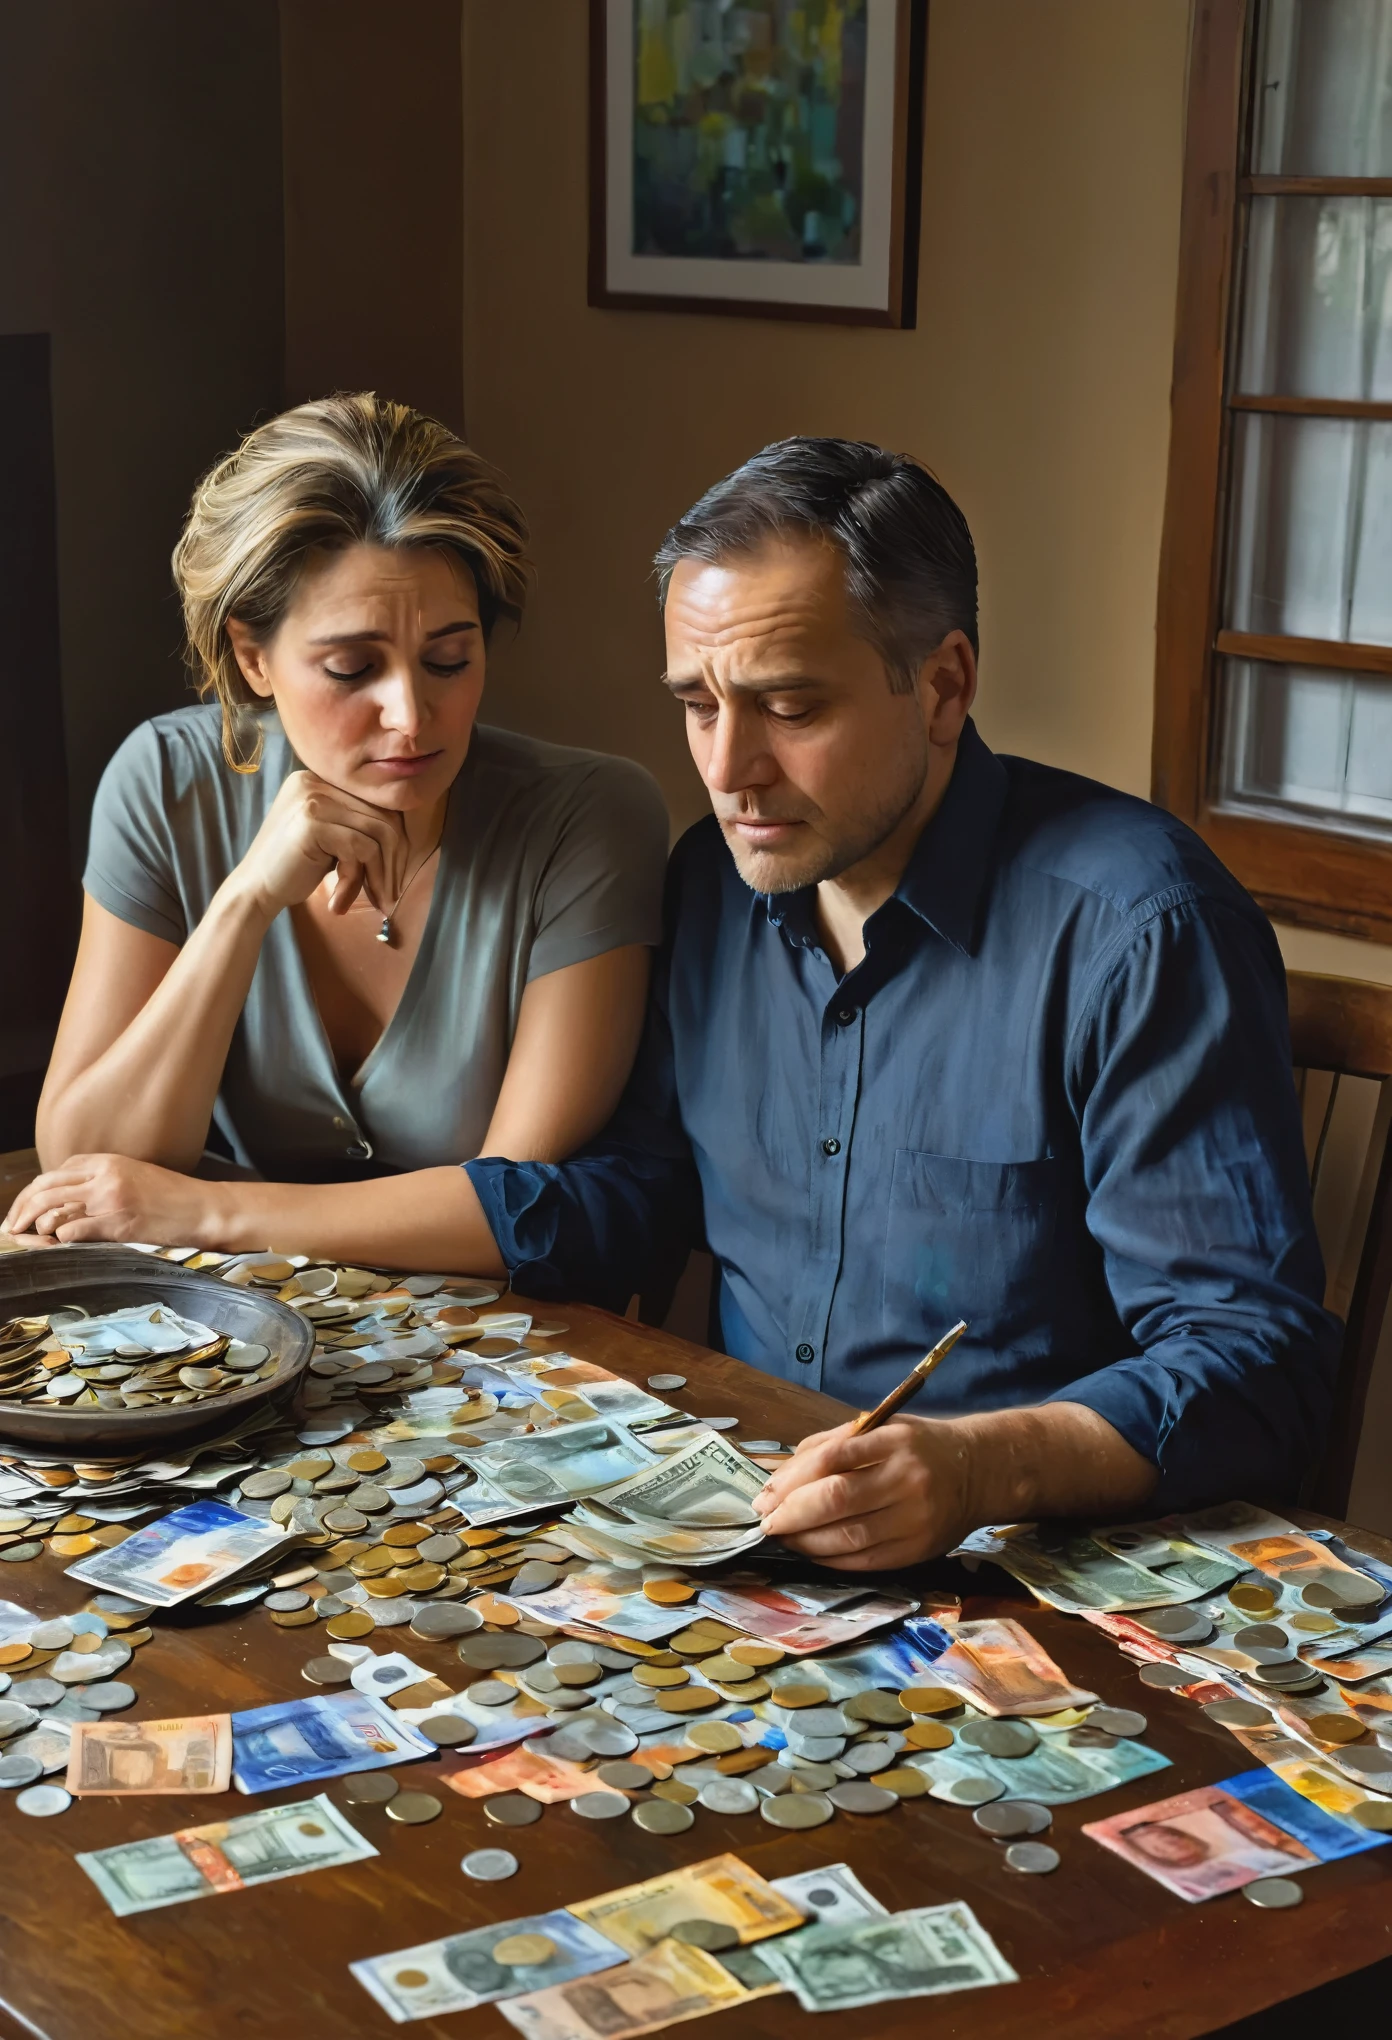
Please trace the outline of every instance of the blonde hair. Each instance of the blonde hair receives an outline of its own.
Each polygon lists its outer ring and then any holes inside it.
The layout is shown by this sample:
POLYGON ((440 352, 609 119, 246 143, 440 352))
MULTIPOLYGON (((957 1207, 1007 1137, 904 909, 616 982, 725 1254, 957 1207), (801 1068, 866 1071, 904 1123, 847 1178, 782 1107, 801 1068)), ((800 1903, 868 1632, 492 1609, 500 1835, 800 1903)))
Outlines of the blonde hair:
POLYGON ((188 658, 199 694, 221 704, 223 754, 236 772, 256 770, 263 740, 251 717, 261 702, 240 671, 226 625, 234 617, 265 644, 281 623, 312 556, 359 543, 384 547, 429 546, 446 550, 468 567, 475 583, 485 641, 498 617, 520 618, 529 578, 526 519, 493 470, 443 424, 417 411, 369 393, 335 395, 295 407, 252 431, 200 480, 172 559, 174 580, 183 606, 188 658))

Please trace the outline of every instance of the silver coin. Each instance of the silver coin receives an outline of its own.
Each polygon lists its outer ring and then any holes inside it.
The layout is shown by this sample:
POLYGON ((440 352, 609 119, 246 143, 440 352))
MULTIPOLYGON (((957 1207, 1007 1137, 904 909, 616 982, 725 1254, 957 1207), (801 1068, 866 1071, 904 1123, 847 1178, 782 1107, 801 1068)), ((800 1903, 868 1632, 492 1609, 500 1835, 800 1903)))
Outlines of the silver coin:
POLYGON ((81 1697, 83 1706, 102 1714, 119 1711, 133 1704, 137 1697, 135 1689, 125 1682, 107 1679, 86 1688, 81 1697))
POLYGON ((352 1667, 341 1660, 330 1656, 321 1656, 306 1662, 301 1669, 301 1677, 314 1686, 334 1686, 346 1684, 351 1680, 352 1667))
POLYGON ((633 1806, 631 1817, 635 1825, 647 1832, 662 1835, 671 1835, 685 1831, 693 1825, 694 1817, 690 1806, 661 1799, 649 1799, 633 1806))
POLYGON ((1235 1632, 1231 1640, 1237 1648, 1246 1651, 1253 1646, 1280 1648, 1289 1648, 1290 1640, 1285 1632, 1279 1625, 1272 1623, 1261 1623, 1248 1626, 1235 1632))
POLYGON ((39 1557, 43 1551, 42 1541, 27 1540, 23 1542, 0 1549, 0 1562, 25 1562, 39 1557))
POLYGON ((400 1626, 413 1620, 417 1605, 407 1597, 373 1600, 364 1611, 370 1615, 376 1627, 385 1629, 400 1626))
POLYGON ((471 1607, 454 1603, 443 1602, 428 1604, 419 1608, 411 1621, 411 1633, 423 1640, 441 1640, 472 1633, 482 1628, 482 1617, 471 1607))
POLYGON ((1261 1909, 1287 1909, 1303 1904, 1303 1888, 1295 1880, 1282 1877, 1268 1877, 1255 1880, 1242 1887, 1242 1896, 1251 1904, 1261 1909))
POLYGON ((698 1803, 707 1810, 718 1814, 735 1815, 753 1812, 758 1805, 760 1796, 753 1785, 743 1778, 722 1776, 702 1786, 698 1795, 698 1803))
POLYGON ((389 1772, 380 1770, 346 1774, 339 1780, 347 1804, 361 1806, 386 1804, 400 1791, 399 1781, 389 1772))
POLYGON ((458 1647, 457 1655, 463 1663, 480 1670, 519 1669, 538 1662, 546 1655, 546 1645, 540 1638, 508 1632, 468 1636, 458 1647))
POLYGON ((424 1562, 444 1564, 458 1555, 464 1548, 461 1538, 451 1533, 436 1533, 416 1547, 416 1557, 424 1562))
POLYGON ((1059 1852, 1048 1844, 1029 1841, 1012 1843, 1005 1851, 1005 1861, 1009 1868, 1023 1874, 1048 1874, 1058 1867, 1060 1860, 1059 1852))
POLYGON ((561 1575, 556 1566, 542 1561, 528 1561, 520 1567, 510 1583, 508 1590, 510 1594, 523 1596, 548 1589, 555 1584, 561 1575))
POLYGON ((1248 1676, 1253 1684, 1278 1691, 1305 1691, 1318 1689, 1322 1682, 1320 1676, 1298 1659, 1286 1663, 1270 1664, 1256 1664, 1248 1676))
POLYGON ((340 1534, 355 1533, 367 1528, 368 1516, 353 1508, 345 1506, 326 1510, 321 1519, 324 1529, 340 1534))
POLYGON ((647 1387, 656 1394, 680 1391, 687 1386, 687 1377, 672 1373, 659 1373, 647 1378, 647 1387))
POLYGON ((1172 1689, 1196 1683, 1195 1676, 1177 1666, 1160 1662, 1143 1664, 1139 1671, 1140 1682, 1147 1686, 1156 1689, 1172 1689))
POLYGON ((484 1679, 470 1684, 466 1690, 469 1702, 492 1709, 510 1706, 518 1698, 516 1688, 503 1682, 491 1679, 484 1679))
POLYGON ((748 1454, 782 1454, 786 1448, 778 1441, 766 1439, 740 1440, 743 1450, 748 1454))
MULTIPOLYGON (((350 1491, 348 1500, 342 1510, 335 1511, 335 1515, 356 1513, 360 1518, 355 1528, 365 1528, 367 1518, 393 1508, 393 1497, 384 1486, 372 1481, 364 1481, 356 1484, 350 1491)), ((340 1527, 336 1522, 328 1527, 340 1527)))
POLYGON ((647 1767, 620 1759, 602 1763, 598 1766, 595 1774, 605 1786, 615 1790, 633 1791, 648 1789, 654 1781, 654 1774, 647 1767))
POLYGON ((678 1921, 667 1930, 671 1939, 713 1954, 727 1951, 740 1945, 740 1932, 728 1923, 699 1918, 678 1921))
MULTIPOLYGON (((787 1769, 805 1786, 814 1790, 825 1791, 837 1782, 841 1775, 832 1764, 819 1764, 796 1759, 787 1769)), ((767 1767, 770 1771, 780 1769, 780 1764, 767 1767)), ((783 1765, 788 1764, 785 1757, 783 1765)), ((767 1774, 759 1773, 761 1778, 767 1774)))
POLYGON ((51 1817, 65 1812, 72 1805, 72 1797, 63 1787, 55 1785, 35 1784, 18 1793, 15 1802, 18 1810, 32 1817, 51 1817))
POLYGON ((890 1810, 898 1804, 898 1797, 894 1792, 861 1780, 838 1783, 826 1795, 838 1810, 861 1815, 879 1814, 890 1810))
POLYGON ((377 1476, 378 1483, 387 1490, 398 1490, 419 1484, 425 1474, 424 1464, 419 1458, 412 1456, 393 1458, 391 1465, 377 1476))
POLYGON ((1043 1826, 1047 1828, 1052 1818, 1047 1809, 1037 1807, 1027 1802, 1012 1802, 1003 1800, 979 1806, 973 1813, 973 1821, 979 1829, 997 1839, 1015 1839, 1042 1831, 1036 1817, 1042 1812, 1046 1817, 1043 1826))
POLYGON ((477 1734, 477 1727, 465 1718, 443 1712, 429 1717, 417 1725, 419 1732, 438 1747, 447 1748, 461 1747, 473 1742, 477 1734))
POLYGON ((485 1818, 491 1823, 510 1828, 533 1824, 541 1818, 543 1808, 540 1803, 520 1793, 506 1793, 489 1796, 484 1803, 485 1818))
POLYGON ((969 1775, 949 1781, 933 1780, 930 1784, 931 1796, 947 1803, 974 1807, 1002 1797, 1005 1789, 999 1781, 980 1775, 969 1775))
POLYGON ((4 1738, 34 1726, 40 1718, 38 1712, 32 1707, 14 1700, 0 1700, 0 1738, 4 1738))
POLYGON ((44 1775, 67 1770, 71 1751, 70 1725, 63 1722, 46 1721, 37 1729, 16 1739, 10 1746, 7 1755, 11 1758, 32 1758, 38 1762, 44 1775))
POLYGON ((502 1881, 516 1874, 520 1866, 517 1858, 510 1851, 487 1848, 473 1851, 462 1858, 460 1867, 464 1874, 478 1881, 502 1881))
POLYGON ((319 1597, 315 1604, 316 1614, 322 1619, 326 1620, 342 1614, 348 1613, 354 1604, 343 1598, 332 1594, 327 1594, 319 1597))
POLYGON ((59 1683, 38 1674, 12 1680, 9 1689, 12 1699, 26 1706, 48 1708, 62 1699, 67 1689, 59 1683))
POLYGON ((148 1616, 155 1612, 154 1606, 116 1593, 100 1592, 93 1597, 93 1608, 107 1614, 148 1616))
POLYGON ((283 1590, 267 1594, 262 1605, 269 1611, 282 1612, 295 1612, 303 1609, 309 1605, 310 1599, 309 1595, 301 1590, 283 1590))
POLYGON ((293 1476, 282 1469, 265 1469, 251 1472, 242 1477, 240 1485, 242 1496, 257 1499, 271 1499, 289 1492, 293 1484, 293 1476))
MULTIPOLYGON (((562 1688, 555 1670, 549 1664, 540 1663, 519 1673, 519 1682, 525 1690, 537 1696, 545 1696, 548 1700, 557 1693, 569 1693, 569 1689, 562 1688)), ((574 1695, 578 1705, 588 1704, 589 1695, 579 1688, 574 1695)))
MULTIPOLYGON (((585 1722, 575 1724, 573 1732, 591 1754, 597 1757, 614 1757, 625 1756, 638 1747, 639 1738, 633 1731, 618 1723, 585 1722)), ((669 1723, 671 1717, 664 1717, 669 1723)))
POLYGON ((106 1679, 128 1663, 132 1654, 130 1647, 108 1638, 104 1639, 99 1650, 91 1653, 63 1652, 48 1666, 49 1676, 67 1686, 88 1684, 93 1681, 106 1679))
POLYGON ((629 1801, 624 1795, 610 1791, 590 1791, 576 1796, 569 1802, 572 1811, 587 1819, 604 1820, 618 1817, 627 1813, 629 1809, 629 1801))
POLYGON ((1392 1772, 1392 1752, 1379 1747, 1372 1746, 1344 1747, 1337 1749, 1337 1763, 1364 1775, 1377 1776, 1392 1772))
POLYGON ((29 1633, 27 1640, 33 1648, 58 1651, 66 1649, 72 1642, 76 1633, 71 1623, 65 1620, 55 1619, 37 1624, 29 1633))
POLYGON ((1289 1664, 1296 1662, 1294 1646, 1288 1642, 1283 1642, 1281 1646, 1258 1645, 1242 1645, 1243 1652, 1255 1665, 1268 1667, 1289 1664))
POLYGON ((840 1762, 856 1775, 867 1776, 891 1768, 897 1753, 893 1746, 885 1741, 851 1743, 843 1753, 840 1762))
POLYGON ((23 1788, 37 1781, 43 1774, 43 1766, 35 1757, 21 1754, 8 1754, 0 1758, 0 1788, 12 1789, 23 1788))
POLYGON ((413 1825, 427 1824, 437 1818, 443 1810, 442 1802, 433 1795, 417 1790, 400 1791, 387 1805, 387 1818, 400 1824, 413 1825))
POLYGON ((759 1811, 763 1820, 779 1829, 799 1830, 819 1826, 833 1818, 835 1810, 829 1797, 819 1792, 794 1793, 768 1797, 761 1801, 759 1811))
POLYGON ((966 1723, 958 1730, 958 1742, 997 1758, 1013 1758, 1025 1756, 1036 1748, 1039 1740, 1037 1732, 1025 1722, 993 1719, 966 1723))
POLYGON ((1392 1800, 1381 1798, 1369 1798, 1358 1803, 1350 1809, 1346 1817, 1362 1827, 1377 1832, 1392 1832, 1392 1800))
POLYGON ((814 1763, 828 1763, 840 1757, 845 1749, 845 1738, 840 1736, 828 1737, 804 1736, 789 1728, 786 1732, 788 1749, 796 1755, 814 1763))
POLYGON ((699 1422, 707 1428, 722 1431, 736 1430, 739 1426, 740 1420, 733 1416, 718 1416, 716 1417, 700 1417, 699 1422))
POLYGON ((1134 1710, 1094 1706, 1088 1716, 1086 1726, 1100 1730, 1114 1738, 1133 1739, 1144 1735, 1148 1727, 1147 1717, 1134 1710))
MULTIPOLYGON (((781 1709, 785 1731, 791 1728, 804 1740, 822 1738, 845 1738, 854 1728, 837 1707, 814 1706, 800 1709, 781 1709)), ((776 1691, 771 1698, 776 1702, 776 1691)))

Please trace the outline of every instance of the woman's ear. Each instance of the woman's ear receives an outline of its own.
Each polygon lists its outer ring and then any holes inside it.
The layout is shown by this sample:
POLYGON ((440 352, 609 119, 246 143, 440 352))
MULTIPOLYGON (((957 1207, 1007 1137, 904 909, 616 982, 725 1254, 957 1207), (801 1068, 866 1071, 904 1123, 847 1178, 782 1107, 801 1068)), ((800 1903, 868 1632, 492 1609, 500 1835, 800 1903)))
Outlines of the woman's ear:
POLYGON ((273 688, 264 651, 258 643, 247 625, 235 618, 229 617, 225 626, 234 654, 243 677, 253 692, 263 699, 273 699, 273 688))

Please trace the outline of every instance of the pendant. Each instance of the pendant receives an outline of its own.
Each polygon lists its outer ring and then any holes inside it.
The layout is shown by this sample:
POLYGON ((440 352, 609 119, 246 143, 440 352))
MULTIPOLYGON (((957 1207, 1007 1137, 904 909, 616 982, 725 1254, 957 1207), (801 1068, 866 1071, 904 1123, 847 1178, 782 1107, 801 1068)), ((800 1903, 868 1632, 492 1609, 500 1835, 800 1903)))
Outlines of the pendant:
POLYGON ((390 917, 384 917, 376 937, 379 942, 390 945, 392 939, 390 917))

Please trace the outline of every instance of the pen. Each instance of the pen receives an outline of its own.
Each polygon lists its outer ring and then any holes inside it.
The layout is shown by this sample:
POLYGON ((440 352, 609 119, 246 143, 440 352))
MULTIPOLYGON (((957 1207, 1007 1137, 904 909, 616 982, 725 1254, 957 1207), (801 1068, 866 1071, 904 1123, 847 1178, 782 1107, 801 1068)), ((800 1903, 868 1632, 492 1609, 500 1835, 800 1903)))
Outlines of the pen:
POLYGON ((959 1320, 912 1370, 873 1410, 861 1413, 850 1427, 850 1435, 860 1435, 875 1429, 898 1411, 901 1406, 913 1396, 967 1328, 967 1321, 959 1320))

